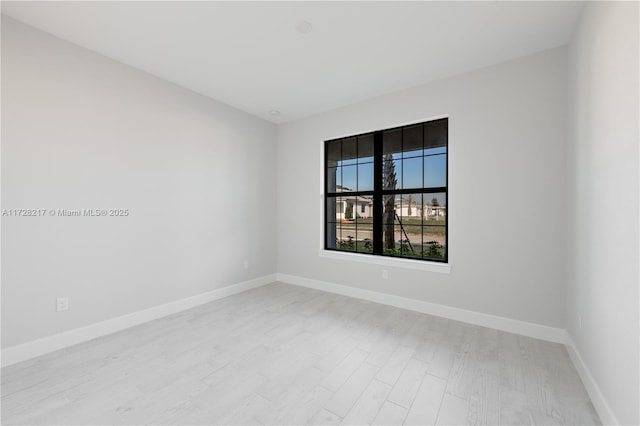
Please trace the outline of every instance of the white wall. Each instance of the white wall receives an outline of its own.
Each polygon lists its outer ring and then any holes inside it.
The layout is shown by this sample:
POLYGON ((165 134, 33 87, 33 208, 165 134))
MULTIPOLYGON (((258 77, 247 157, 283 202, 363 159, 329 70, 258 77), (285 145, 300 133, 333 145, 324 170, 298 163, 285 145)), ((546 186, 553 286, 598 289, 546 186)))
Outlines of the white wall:
POLYGON ((429 84, 284 125, 278 127, 278 272, 350 286, 556 327, 564 327, 565 283, 565 179, 566 49, 560 48, 429 84), (445 114, 449 116, 450 194, 449 203, 451 274, 445 274, 389 267, 389 281, 382 280, 382 267, 319 257, 321 220, 321 143, 326 139, 393 126, 445 114), (495 206, 495 213, 487 205, 495 206))
POLYGON ((276 126, 4 17, 2 21, 2 205, 3 209, 30 208, 58 209, 129 208, 129 218, 47 217, 2 218, 2 348, 11 346, 275 272, 276 265, 275 236, 275 148, 276 126), (55 313, 55 301, 57 296, 69 296, 71 309, 63 313, 55 313), (249 259, 249 270, 243 270, 243 259, 249 259))
POLYGON ((575 345, 609 407, 599 407, 603 421, 618 421, 625 424, 639 424, 639 312, 639 256, 638 245, 639 161, 638 48, 638 2, 588 2, 570 47, 569 64, 569 117, 568 126, 569 192, 571 196, 569 206, 568 282, 566 327, 575 345), (583 320, 580 328, 578 316, 583 320))
POLYGON ((127 218, 2 218, 2 348, 7 347, 275 272, 310 278, 567 329, 612 413, 608 418, 631 424, 640 423, 638 412, 638 212, 638 3, 588 3, 570 50, 568 74, 566 49, 555 49, 279 126, 277 142, 273 125, 3 17, 2 22, 2 207, 55 209, 126 208, 132 213, 127 218), (450 275, 391 267, 388 281, 381 279, 381 267, 319 257, 321 217, 321 142, 327 139, 444 115, 450 117, 450 275), (72 308, 63 314, 54 311, 57 296, 69 296, 72 308), (498 203, 500 215, 484 207, 498 203), (243 259, 249 260, 250 270, 242 269, 243 259))

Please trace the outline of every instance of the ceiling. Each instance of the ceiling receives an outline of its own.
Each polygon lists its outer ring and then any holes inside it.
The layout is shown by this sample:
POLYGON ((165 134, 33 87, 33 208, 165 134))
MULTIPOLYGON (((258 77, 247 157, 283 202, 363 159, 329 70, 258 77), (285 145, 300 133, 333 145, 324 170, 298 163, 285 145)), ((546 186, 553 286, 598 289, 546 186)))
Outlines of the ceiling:
POLYGON ((101 2, 23 2, 1 1, 2 13, 64 39, 275 123, 290 121, 474 69, 566 44, 570 38, 582 8, 582 2, 546 1, 518 2, 500 1, 442 2, 242 2, 175 1, 101 2))

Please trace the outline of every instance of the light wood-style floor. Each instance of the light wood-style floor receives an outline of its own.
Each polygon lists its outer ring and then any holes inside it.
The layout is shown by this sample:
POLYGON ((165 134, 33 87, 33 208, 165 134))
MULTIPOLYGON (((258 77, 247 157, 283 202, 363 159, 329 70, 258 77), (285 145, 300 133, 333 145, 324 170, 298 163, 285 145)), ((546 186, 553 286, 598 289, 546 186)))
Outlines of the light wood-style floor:
POLYGON ((488 424, 492 425, 541 424, 590 425, 600 422, 564 346, 360 300, 279 283, 274 283, 105 337, 2 369, 2 424, 340 424, 488 424))

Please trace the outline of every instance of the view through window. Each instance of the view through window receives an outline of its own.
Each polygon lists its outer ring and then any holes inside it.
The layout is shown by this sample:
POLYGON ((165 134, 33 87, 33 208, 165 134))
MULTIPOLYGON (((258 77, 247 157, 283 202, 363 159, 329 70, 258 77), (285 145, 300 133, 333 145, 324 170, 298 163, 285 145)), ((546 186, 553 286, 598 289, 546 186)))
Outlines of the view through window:
POLYGON ((444 262, 448 259, 447 250, 448 246, 447 171, 448 119, 444 118, 427 122, 337 139, 325 141, 325 249, 444 262))

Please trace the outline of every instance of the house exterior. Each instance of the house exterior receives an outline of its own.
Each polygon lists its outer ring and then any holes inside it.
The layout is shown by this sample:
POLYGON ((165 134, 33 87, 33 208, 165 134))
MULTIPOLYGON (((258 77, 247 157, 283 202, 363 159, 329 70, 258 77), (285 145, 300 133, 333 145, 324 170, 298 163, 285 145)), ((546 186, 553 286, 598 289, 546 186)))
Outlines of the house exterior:
POLYGON ((446 206, 435 206, 428 205, 424 206, 424 217, 427 218, 442 218, 446 217, 446 206))
MULTIPOLYGON (((353 191, 345 187, 337 186, 337 191, 346 194, 336 199, 336 220, 348 220, 372 217, 373 207, 373 199, 368 197, 348 194, 353 191)), ((436 219, 446 217, 446 206, 419 205, 414 202, 410 203, 408 199, 404 198, 396 200, 395 207, 396 214, 401 217, 420 217, 436 219)))
POLYGON ((411 204, 407 198, 402 198, 401 200, 397 201, 395 205, 396 213, 401 217, 424 217, 425 219, 430 218, 442 218, 446 217, 446 206, 436 206, 428 204, 420 205, 416 204, 413 200, 411 204))
POLYGON ((339 186, 336 186, 337 192, 345 193, 345 196, 342 196, 336 199, 336 220, 348 220, 360 218, 368 218, 372 216, 373 200, 368 197, 347 194, 353 190, 345 187, 339 186))
POLYGON ((367 197, 353 196, 343 197, 336 200, 336 219, 341 220, 347 220, 361 218, 368 218, 372 216, 372 200, 365 198, 367 197))
POLYGON ((395 209, 397 214, 401 217, 419 217, 422 215, 423 207, 419 205, 413 201, 410 202, 408 198, 401 198, 401 200, 396 200, 395 209))

